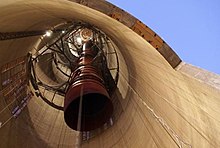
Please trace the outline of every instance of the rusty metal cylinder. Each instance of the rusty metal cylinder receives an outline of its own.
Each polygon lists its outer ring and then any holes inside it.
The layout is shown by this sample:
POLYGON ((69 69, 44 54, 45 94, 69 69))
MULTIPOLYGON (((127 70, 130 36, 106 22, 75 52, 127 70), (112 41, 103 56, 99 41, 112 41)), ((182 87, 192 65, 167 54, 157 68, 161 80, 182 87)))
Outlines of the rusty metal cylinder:
POLYGON ((91 64, 93 60, 97 53, 92 47, 93 45, 91 41, 87 41, 89 42, 84 43, 82 52, 78 61, 78 67, 73 73, 71 84, 65 96, 64 107, 64 118, 67 125, 71 128, 75 130, 82 131, 90 131, 100 127, 109 120, 112 114, 113 110, 113 106, 111 100, 109 99, 109 95, 103 83, 102 75, 101 75, 96 67, 91 64), (80 106, 80 99, 82 99, 81 104, 81 109, 80 106), (79 121, 80 118, 80 123, 79 121))

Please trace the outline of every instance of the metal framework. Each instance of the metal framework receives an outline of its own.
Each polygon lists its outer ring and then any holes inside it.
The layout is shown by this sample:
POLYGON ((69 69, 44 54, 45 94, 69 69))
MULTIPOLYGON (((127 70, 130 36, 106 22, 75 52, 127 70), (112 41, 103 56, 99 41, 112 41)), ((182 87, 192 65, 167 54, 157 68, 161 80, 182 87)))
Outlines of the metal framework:
POLYGON ((45 31, 23 31, 21 32, 0 32, 0 40, 8 40, 21 38, 33 36, 37 36, 45 34, 45 31))
MULTIPOLYGON (((70 23, 69 26, 65 26, 65 29, 59 29, 60 33, 56 37, 56 38, 48 42, 40 49, 36 53, 32 55, 29 62, 30 67, 31 78, 31 82, 33 86, 36 91, 37 96, 41 97, 47 104, 59 110, 63 110, 63 104, 56 104, 56 99, 64 99, 65 94, 70 84, 70 80, 73 72, 77 67, 76 62, 79 58, 76 53, 80 52, 82 50, 82 46, 77 42, 79 33, 80 30, 84 28, 88 28, 92 30, 94 35, 93 41, 100 52, 97 55, 94 59, 93 64, 99 67, 102 71, 104 80, 105 80, 105 85, 110 95, 112 94, 117 85, 119 69, 119 65, 117 53, 114 45, 110 39, 100 30, 93 26, 89 24, 81 22, 77 22, 73 23, 70 23), (49 64, 53 65, 53 70, 45 72, 49 75, 53 74, 55 75, 62 75, 62 82, 58 82, 54 83, 54 82, 45 83, 40 75, 36 69, 40 68, 40 63, 45 63, 42 65, 49 65, 49 64), (114 67, 108 67, 108 58, 107 60, 108 55, 115 56, 116 61, 114 67), (112 77, 111 71, 116 71, 116 75, 112 77), (44 95, 48 92, 50 92, 50 96, 44 95), (47 60, 43 60, 46 58, 47 56, 47 60), (56 73, 53 72, 56 71, 56 73)), ((54 30, 59 30, 55 28, 54 30)))

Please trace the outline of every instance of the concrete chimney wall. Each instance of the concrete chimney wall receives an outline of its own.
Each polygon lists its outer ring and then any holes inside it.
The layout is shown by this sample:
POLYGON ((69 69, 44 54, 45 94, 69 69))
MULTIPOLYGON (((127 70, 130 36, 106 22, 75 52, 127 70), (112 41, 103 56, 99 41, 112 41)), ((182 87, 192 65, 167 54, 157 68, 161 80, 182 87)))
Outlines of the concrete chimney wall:
MULTIPOLYGON (((39 30, 47 30, 59 24, 75 20, 81 20, 95 25, 109 36, 119 48, 119 60, 120 66, 118 95, 123 111, 119 118, 110 129, 84 143, 80 146, 87 148, 108 148, 112 147, 117 148, 135 148, 158 147, 162 148, 181 147, 197 147, 201 148, 214 147, 220 147, 220 91, 185 74, 174 69, 181 61, 175 53, 167 46, 165 42, 161 42, 160 38, 151 38, 155 44, 147 42, 146 38, 132 28, 136 20, 105 1, 98 2, 94 1, 75 2, 64 0, 8 0, 0 3, 0 32, 13 32, 39 30), (115 11, 114 15, 110 15, 114 9, 115 11), (119 19, 114 19, 117 15, 119 19), (84 6, 89 5, 91 8, 84 6)), ((14 118, 0 129, 0 147, 5 148, 9 148, 14 147, 19 148, 58 147, 67 148, 76 146, 78 142, 78 133, 67 127, 64 121, 63 112, 55 109, 48 105, 42 100, 34 96, 30 101, 27 106, 17 118, 14 118)), ((0 66, 17 58, 25 55, 30 51, 34 52, 34 47, 38 45, 40 36, 0 41, 0 66)), ((12 116, 8 110, 0 114, 0 122, 2 126, 1 119, 12 116)), ((6 107, 1 91, 0 98, 0 111, 6 107)))

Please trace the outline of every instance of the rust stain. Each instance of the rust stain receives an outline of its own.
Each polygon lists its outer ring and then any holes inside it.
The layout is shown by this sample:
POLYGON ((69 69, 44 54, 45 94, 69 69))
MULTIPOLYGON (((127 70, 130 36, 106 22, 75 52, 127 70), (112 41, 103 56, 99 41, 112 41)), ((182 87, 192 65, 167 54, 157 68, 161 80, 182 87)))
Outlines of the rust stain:
POLYGON ((117 12, 112 12, 114 13, 110 14, 110 18, 111 17, 116 20, 119 21, 120 21, 120 20, 122 16, 122 14, 117 12))
POLYGON ((163 41, 157 34, 148 27, 141 22, 139 21, 137 21, 131 28, 132 30, 141 36, 147 41, 155 48, 157 49, 161 48, 164 42, 163 41))

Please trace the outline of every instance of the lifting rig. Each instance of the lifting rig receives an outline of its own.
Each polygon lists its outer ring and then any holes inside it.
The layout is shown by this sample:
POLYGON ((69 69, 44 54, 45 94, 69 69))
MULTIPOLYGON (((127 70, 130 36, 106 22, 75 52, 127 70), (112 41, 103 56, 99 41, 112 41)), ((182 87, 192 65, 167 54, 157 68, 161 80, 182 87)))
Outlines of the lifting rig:
MULTIPOLYGON (((79 22, 71 25, 63 29, 56 29, 61 31, 59 35, 46 44, 34 54, 30 54, 29 62, 30 76, 30 80, 37 96, 41 97, 46 103, 55 108, 64 111, 64 118, 67 125, 74 130, 81 131, 92 131, 102 126, 109 121, 113 112, 113 106, 111 97, 116 88, 118 79, 119 67, 117 54, 112 42, 104 33, 95 27, 85 23, 79 22), (42 65, 51 65, 56 68, 56 72, 63 75, 64 79, 60 82, 55 84, 45 83, 40 76, 37 71, 42 65), (108 63, 108 53, 116 57, 116 64, 114 67, 110 67, 108 63), (64 105, 56 104, 54 100, 56 99, 59 94, 63 99, 64 105), (53 99, 49 98, 44 95, 45 91, 49 91, 53 93, 53 99), (112 75, 111 71, 116 71, 116 76, 112 75)), ((52 76, 47 71, 48 76, 52 76)), ((50 72, 54 70, 49 70, 50 72)))

